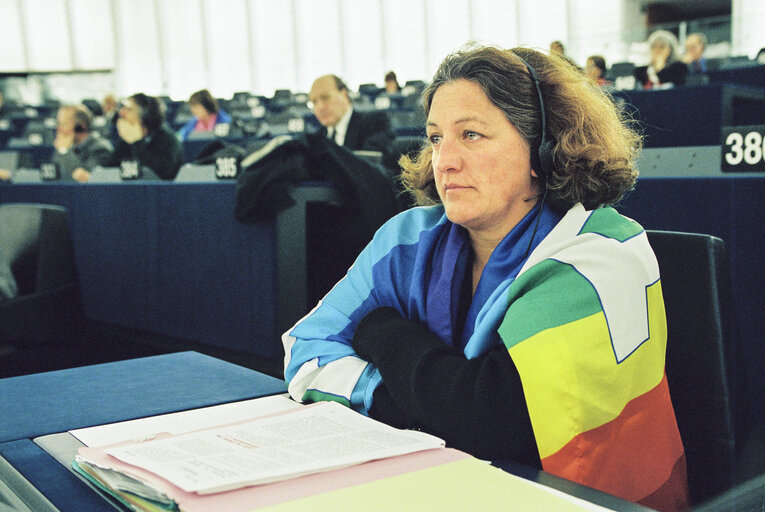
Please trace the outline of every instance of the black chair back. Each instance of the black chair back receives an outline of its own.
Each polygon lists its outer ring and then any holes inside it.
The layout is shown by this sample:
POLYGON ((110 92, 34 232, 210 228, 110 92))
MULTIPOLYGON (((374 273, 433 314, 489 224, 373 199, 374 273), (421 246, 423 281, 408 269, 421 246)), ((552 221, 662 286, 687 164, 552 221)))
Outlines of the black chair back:
POLYGON ((666 311, 668 334, 666 362, 666 373, 679 428, 686 454, 689 485, 692 503, 699 503, 728 490, 734 485, 735 461, 747 420, 746 405, 746 384, 743 367, 739 362, 738 337, 728 264, 723 240, 710 235, 648 230, 647 235, 658 261, 666 311))
POLYGON ((66 337, 80 317, 82 310, 82 303, 66 209, 59 206, 22 203, 8 203, 0 205, 0 244, 3 257, 17 285, 17 295, 0 303, 0 344, 29 345, 66 337))

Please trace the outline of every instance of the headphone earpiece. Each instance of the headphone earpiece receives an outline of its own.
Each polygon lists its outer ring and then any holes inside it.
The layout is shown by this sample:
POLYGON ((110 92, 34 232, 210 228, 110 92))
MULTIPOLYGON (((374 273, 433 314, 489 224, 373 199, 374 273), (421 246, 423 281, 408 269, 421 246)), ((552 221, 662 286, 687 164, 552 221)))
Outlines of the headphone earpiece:
POLYGON ((555 167, 554 160, 554 154, 555 140, 544 136, 538 151, 541 173, 540 177, 547 178, 551 175, 555 167))
POLYGON ((550 135, 547 129, 547 120, 545 104, 537 75, 534 69, 525 60, 521 59, 526 67, 530 75, 539 100, 541 128, 541 138, 536 148, 532 148, 530 154, 532 167, 540 178, 544 178, 546 182, 552 174, 555 168, 554 159, 554 149, 556 142, 555 138, 550 135))

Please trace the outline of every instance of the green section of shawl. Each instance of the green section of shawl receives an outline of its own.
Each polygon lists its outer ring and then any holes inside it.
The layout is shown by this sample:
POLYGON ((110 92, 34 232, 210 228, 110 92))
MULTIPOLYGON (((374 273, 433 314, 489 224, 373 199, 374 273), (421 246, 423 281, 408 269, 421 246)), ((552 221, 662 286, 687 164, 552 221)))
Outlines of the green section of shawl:
POLYGON ((348 407, 351 407, 350 400, 344 397, 337 395, 325 393, 315 389, 308 389, 303 395, 302 400, 305 402, 309 402, 332 401, 337 402, 348 407))
POLYGON ((641 233, 644 229, 638 223, 622 216, 611 207, 606 207, 595 210, 591 213, 581 230, 579 234, 590 233, 597 234, 623 242, 641 233))
POLYGON ((591 283, 585 278, 571 265, 553 260, 544 260, 528 271, 519 276, 511 286, 509 292, 509 308, 498 330, 501 338, 508 349, 520 342, 544 330, 569 323, 602 311, 602 306, 598 296, 591 283), (522 297, 516 302, 516 297, 522 297))

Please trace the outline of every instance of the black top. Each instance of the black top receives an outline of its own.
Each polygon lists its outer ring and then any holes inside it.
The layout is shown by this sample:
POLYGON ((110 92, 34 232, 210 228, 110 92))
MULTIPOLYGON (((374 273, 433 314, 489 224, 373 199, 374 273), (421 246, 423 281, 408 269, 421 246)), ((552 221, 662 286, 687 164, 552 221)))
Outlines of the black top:
POLYGON ((123 160, 138 160, 139 164, 149 168, 162 180, 173 180, 183 162, 183 151, 180 143, 174 134, 164 126, 149 134, 137 142, 130 144, 119 138, 108 166, 119 166, 123 160))
MULTIPOLYGON (((354 110, 349 121, 343 146, 350 150, 357 150, 380 151, 384 153, 388 151, 395 137, 388 115, 383 111, 361 112, 354 110)), ((323 128, 322 132, 326 137, 326 128, 323 128)))
POLYGON ((463 354, 447 346, 425 326, 403 317, 393 308, 378 308, 367 315, 357 326, 352 342, 353 348, 360 357, 373 363, 380 371, 383 381, 374 394, 370 416, 398 428, 418 428, 443 438, 449 446, 463 450, 479 458, 492 460, 509 459, 538 468, 541 464, 519 374, 506 348, 500 345, 479 357, 468 360, 463 354))
POLYGON ((688 69, 687 65, 680 61, 676 61, 666 66, 660 71, 657 74, 660 84, 654 84, 649 80, 647 72, 648 66, 635 67, 634 74, 636 80, 642 84, 646 88, 668 83, 672 83, 677 86, 684 85, 686 81, 686 77, 688 73, 688 69))

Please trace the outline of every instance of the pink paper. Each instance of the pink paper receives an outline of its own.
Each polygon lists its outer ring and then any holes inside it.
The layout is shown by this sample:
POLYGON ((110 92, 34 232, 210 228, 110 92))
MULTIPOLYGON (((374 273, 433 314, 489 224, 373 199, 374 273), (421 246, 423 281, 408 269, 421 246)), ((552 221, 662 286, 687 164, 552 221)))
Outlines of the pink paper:
POLYGON ((154 474, 137 467, 124 463, 96 448, 81 447, 79 453, 89 460, 100 465, 138 476, 148 482, 174 500, 183 512, 208 512, 212 510, 225 510, 229 512, 246 512, 256 509, 369 482, 431 467, 467 458, 468 454, 454 449, 444 448, 423 451, 369 462, 336 470, 314 474, 278 482, 207 495, 186 492, 154 474))

